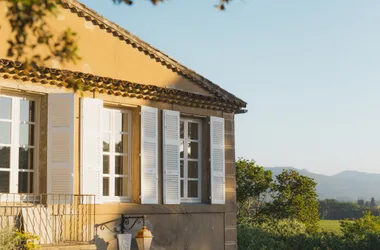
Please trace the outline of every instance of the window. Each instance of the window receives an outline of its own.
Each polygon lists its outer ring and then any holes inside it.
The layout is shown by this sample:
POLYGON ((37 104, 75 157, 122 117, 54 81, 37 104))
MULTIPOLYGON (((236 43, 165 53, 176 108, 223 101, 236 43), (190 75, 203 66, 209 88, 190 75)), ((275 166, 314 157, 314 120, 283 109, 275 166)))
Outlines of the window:
POLYGON ((201 134, 201 120, 193 119, 181 118, 180 125, 180 136, 181 140, 180 149, 180 194, 182 202, 201 202, 201 134))
POLYGON ((131 184, 130 178, 131 178, 130 172, 131 166, 131 133, 131 114, 129 110, 104 109, 103 112, 103 200, 112 200, 129 201, 131 196, 130 194, 131 184))
POLYGON ((36 101, 24 98, 5 96, 0 96, 0 183, 0 193, 31 193, 35 191, 35 173, 37 146, 36 134, 37 128, 36 105, 36 101))

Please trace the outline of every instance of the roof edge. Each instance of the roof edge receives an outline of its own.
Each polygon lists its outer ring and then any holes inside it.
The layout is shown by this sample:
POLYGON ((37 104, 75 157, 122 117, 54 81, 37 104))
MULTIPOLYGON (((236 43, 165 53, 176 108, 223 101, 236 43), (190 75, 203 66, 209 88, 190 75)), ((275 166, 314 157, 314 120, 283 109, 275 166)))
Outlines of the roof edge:
POLYGON ((152 85, 141 84, 123 80, 108 77, 104 77, 77 71, 72 71, 46 67, 29 67, 20 62, 0 58, 0 78, 18 80, 51 85, 68 88, 85 92, 93 92, 104 93, 112 95, 156 101, 165 103, 182 105, 191 107, 215 110, 230 113, 237 113, 243 108, 233 100, 224 100, 219 97, 202 95, 180 90, 170 89, 152 85))
POLYGON ((57 2, 64 8, 69 10, 74 13, 79 17, 83 18, 97 26, 101 29, 105 29, 107 32, 131 45, 132 47, 137 49, 141 52, 165 66, 169 69, 193 82, 209 91, 220 98, 228 99, 232 99, 242 107, 246 107, 247 103, 221 87, 180 63, 154 47, 113 22, 107 19, 95 11, 76 0, 58 0, 57 2))

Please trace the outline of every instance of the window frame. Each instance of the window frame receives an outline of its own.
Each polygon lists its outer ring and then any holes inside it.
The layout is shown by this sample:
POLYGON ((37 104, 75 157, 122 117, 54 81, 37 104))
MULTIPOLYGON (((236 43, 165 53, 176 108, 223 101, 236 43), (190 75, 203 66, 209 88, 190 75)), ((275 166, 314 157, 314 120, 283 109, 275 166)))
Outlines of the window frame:
MULTIPOLYGON (((201 119, 193 118, 184 116, 180 116, 180 123, 184 122, 184 138, 181 138, 181 131, 180 132, 180 146, 183 141, 184 150, 184 156, 182 159, 180 156, 180 162, 183 161, 184 163, 183 178, 180 174, 180 184, 183 180, 183 191, 184 197, 181 197, 181 184, 180 187, 180 203, 201 203, 202 201, 202 160, 202 143, 203 137, 202 128, 203 120, 201 119), (188 175, 188 161, 189 163, 188 154, 185 153, 188 149, 188 124, 189 122, 198 124, 198 140, 190 140, 190 142, 198 142, 198 178, 189 178, 188 175), (188 197, 188 184, 189 180, 198 180, 198 197, 188 197), (186 144, 186 149, 185 147, 186 144)), ((181 130, 181 126, 180 129, 181 130)))
POLYGON ((9 144, 0 143, 0 147, 10 147, 10 165, 9 169, 2 168, 0 171, 9 171, 10 176, 9 181, 9 190, 8 194, 30 195, 39 193, 39 166, 40 122, 40 98, 34 95, 21 94, 5 93, 0 94, 0 97, 11 98, 11 119, 6 119, 0 118, 0 121, 11 122, 11 143, 9 144), (34 146, 25 145, 21 145, 19 140, 20 138, 20 124, 28 124, 34 126, 34 146), (33 170, 25 169, 20 169, 19 162, 20 158, 19 151, 19 147, 33 149, 33 170), (26 193, 19 193, 18 189, 19 187, 19 172, 28 172, 33 173, 33 181, 32 192, 26 193), (20 120, 20 115, 21 101, 23 100, 34 101, 34 122, 20 120))
POLYGON ((132 202, 132 110, 125 108, 117 108, 113 107, 105 106, 102 111, 102 118, 105 112, 110 112, 110 130, 106 131, 104 128, 104 119, 103 122, 102 135, 108 133, 110 136, 110 143, 109 152, 105 152, 102 147, 102 162, 105 155, 109 155, 109 173, 104 175, 103 164, 102 165, 102 185, 104 190, 104 183, 103 178, 107 177, 109 180, 109 195, 107 196, 104 195, 102 189, 102 196, 103 202, 132 202), (128 140, 127 145, 128 145, 128 149, 127 153, 115 153, 115 135, 120 133, 116 132, 115 121, 115 114, 117 113, 128 114, 128 122, 127 126, 128 128, 128 132, 121 132, 120 135, 127 135, 128 140), (115 196, 115 177, 127 178, 127 196, 115 196), (128 165, 127 169, 129 174, 115 174, 115 156, 120 156, 127 157, 127 161, 128 165))

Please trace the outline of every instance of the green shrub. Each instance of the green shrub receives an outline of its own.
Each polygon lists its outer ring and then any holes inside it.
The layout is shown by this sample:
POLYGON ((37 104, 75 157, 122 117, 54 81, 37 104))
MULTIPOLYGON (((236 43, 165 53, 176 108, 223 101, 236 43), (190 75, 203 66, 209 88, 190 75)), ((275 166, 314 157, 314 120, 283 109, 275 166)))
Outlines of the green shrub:
POLYGON ((35 242, 39 240, 39 236, 34 235, 34 234, 22 231, 16 230, 3 229, 0 233, 0 249, 10 249, 25 250, 29 250, 38 249, 40 246, 35 242))
POLYGON ((305 224, 296 220, 286 219, 280 219, 282 220, 272 221, 262 224, 261 227, 263 230, 269 233, 283 237, 288 237, 302 234, 306 234, 306 228, 305 224))
POLYGON ((374 216, 367 214, 361 219, 341 222, 342 234, 330 232, 307 233, 303 224, 297 221, 287 220, 281 220, 259 225, 253 223, 243 222, 238 225, 238 246, 239 250, 250 250, 254 249, 263 250, 336 250, 376 250, 380 249, 380 217, 374 216))
POLYGON ((364 239, 369 235, 376 235, 380 237, 380 217, 374 216, 370 214, 372 213, 365 213, 362 218, 354 220, 347 220, 341 221, 341 230, 345 238, 349 239, 360 240, 364 239))
POLYGON ((257 226, 246 223, 238 224, 238 249, 241 250, 264 249, 263 250, 285 249, 285 246, 282 241, 278 240, 269 233, 265 231, 257 226))

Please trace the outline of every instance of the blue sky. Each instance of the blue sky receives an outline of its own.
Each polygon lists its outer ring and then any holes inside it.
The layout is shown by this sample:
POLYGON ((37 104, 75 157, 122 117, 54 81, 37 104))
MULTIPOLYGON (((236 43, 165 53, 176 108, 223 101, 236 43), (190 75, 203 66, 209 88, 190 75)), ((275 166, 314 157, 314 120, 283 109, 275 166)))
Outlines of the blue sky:
POLYGON ((279 166, 291 166, 325 174, 332 174, 345 170, 356 170, 380 174, 380 1, 334 0, 317 1, 313 0, 233 0, 225 12, 219 12, 213 6, 219 0, 169 0, 155 7, 146 0, 135 0, 135 6, 113 5, 111 0, 79 0, 83 3, 214 82, 248 102, 248 114, 236 116, 236 156, 255 160, 260 164, 268 167, 279 166))

